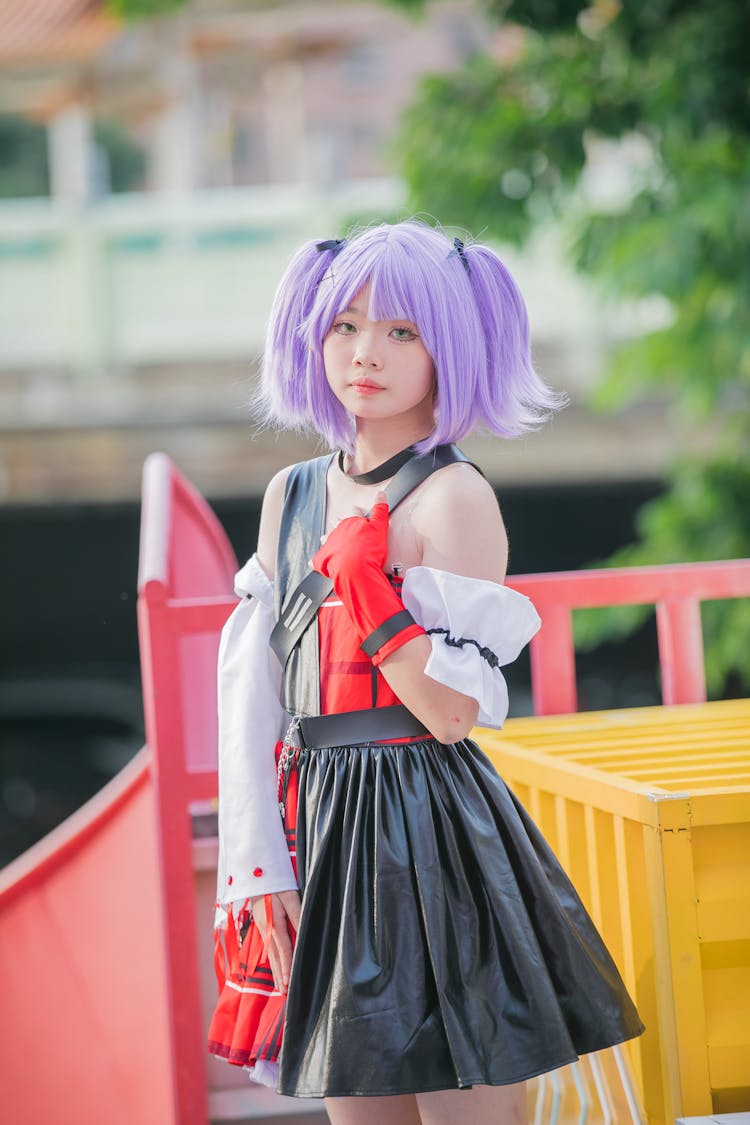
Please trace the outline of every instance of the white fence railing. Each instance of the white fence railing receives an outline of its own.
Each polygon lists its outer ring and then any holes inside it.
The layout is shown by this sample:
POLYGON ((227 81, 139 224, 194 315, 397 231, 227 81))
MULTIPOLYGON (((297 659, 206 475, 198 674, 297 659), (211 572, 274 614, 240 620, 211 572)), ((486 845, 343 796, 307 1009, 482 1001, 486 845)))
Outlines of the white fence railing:
POLYGON ((79 211, 43 200, 0 203, 0 371, 39 369, 64 370, 80 376, 140 364, 241 359, 258 353, 274 288, 292 251, 307 237, 332 237, 353 218, 386 216, 403 207, 403 188, 396 179, 354 181, 325 192, 285 185, 173 197, 154 195, 112 196, 79 211))

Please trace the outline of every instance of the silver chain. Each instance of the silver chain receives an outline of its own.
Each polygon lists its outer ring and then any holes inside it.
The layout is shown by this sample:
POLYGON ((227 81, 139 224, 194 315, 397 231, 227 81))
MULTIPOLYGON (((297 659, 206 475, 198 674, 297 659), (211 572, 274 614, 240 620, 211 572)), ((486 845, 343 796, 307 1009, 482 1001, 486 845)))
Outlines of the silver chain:
POLYGON ((277 791, 280 815, 285 818, 285 802, 282 797, 283 789, 283 779, 297 751, 297 747, 294 741, 294 736, 300 725, 301 715, 294 715, 284 736, 277 766, 277 791))

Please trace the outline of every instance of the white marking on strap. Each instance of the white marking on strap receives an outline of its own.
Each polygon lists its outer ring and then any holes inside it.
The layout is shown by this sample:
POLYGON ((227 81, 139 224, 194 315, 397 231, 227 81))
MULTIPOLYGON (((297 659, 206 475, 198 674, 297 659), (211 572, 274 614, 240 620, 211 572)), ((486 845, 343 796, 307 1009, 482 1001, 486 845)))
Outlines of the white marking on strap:
POLYGON ((285 620, 285 625, 289 631, 293 631, 312 603, 312 599, 301 593, 285 620))

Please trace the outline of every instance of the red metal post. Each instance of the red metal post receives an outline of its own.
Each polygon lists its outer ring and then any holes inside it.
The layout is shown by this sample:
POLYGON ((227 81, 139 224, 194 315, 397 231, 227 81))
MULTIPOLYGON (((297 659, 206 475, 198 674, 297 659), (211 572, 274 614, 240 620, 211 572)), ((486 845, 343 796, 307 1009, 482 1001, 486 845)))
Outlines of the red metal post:
POLYGON ((577 695, 571 611, 564 606, 544 604, 541 614, 543 623, 540 632, 533 638, 530 648, 532 687, 535 713, 542 715, 576 712, 577 708, 577 695))
POLYGON ((147 744, 153 749, 152 765, 157 803, 157 830, 160 856, 162 905, 172 1060, 172 1077, 177 1125, 206 1125, 208 1118, 206 1051, 201 1037, 202 1022, 198 952, 192 884, 191 830, 182 746, 181 707, 176 638, 173 632, 163 589, 152 581, 142 593, 139 611, 147 744))
POLYGON ((662 698, 665 705, 705 701, 706 697, 703 645, 700 605, 696 600, 681 598, 661 601, 656 604, 656 619, 662 683, 662 698))

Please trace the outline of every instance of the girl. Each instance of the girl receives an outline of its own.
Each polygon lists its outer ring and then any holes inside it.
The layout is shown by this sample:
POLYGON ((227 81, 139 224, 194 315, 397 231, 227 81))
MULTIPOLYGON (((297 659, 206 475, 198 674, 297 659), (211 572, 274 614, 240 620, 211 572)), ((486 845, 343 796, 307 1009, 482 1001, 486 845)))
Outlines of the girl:
POLYGON ((256 554, 237 576, 240 603, 224 629, 220 652, 220 907, 231 911, 225 938, 233 966, 210 1032, 211 1048, 292 1096, 323 1096, 333 1125, 415 1124, 525 1122, 524 1080, 641 1033, 642 1025, 603 943, 543 838, 468 735, 474 724, 501 727, 507 712, 507 691, 500 668, 514 659, 541 624, 530 601, 504 586, 508 544, 493 490, 451 443, 480 427, 508 438, 528 430, 560 404, 531 368, 526 310, 513 280, 495 253, 412 221, 368 229, 349 240, 306 244, 281 280, 271 315, 260 396, 266 422, 317 431, 335 453, 281 471, 267 487, 256 554))

